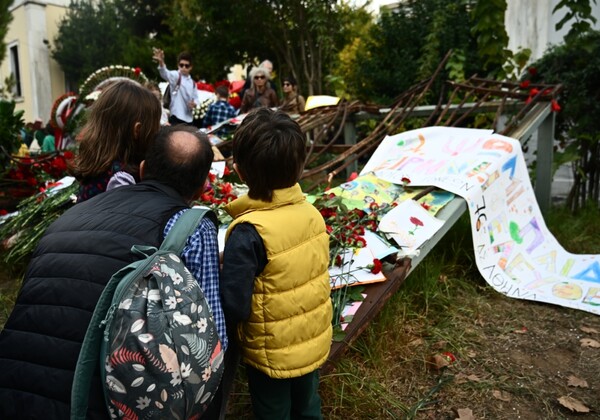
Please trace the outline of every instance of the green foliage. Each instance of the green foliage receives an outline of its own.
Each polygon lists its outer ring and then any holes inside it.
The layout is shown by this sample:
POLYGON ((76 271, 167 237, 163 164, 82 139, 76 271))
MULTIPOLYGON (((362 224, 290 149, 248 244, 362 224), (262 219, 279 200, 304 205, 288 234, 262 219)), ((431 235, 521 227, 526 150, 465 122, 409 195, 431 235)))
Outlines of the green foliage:
POLYGON ((471 30, 477 41, 478 52, 484 63, 484 67, 490 77, 502 79, 506 76, 503 69, 504 64, 512 55, 511 51, 506 48, 508 44, 508 35, 505 28, 504 19, 507 6, 506 0, 486 0, 477 2, 472 12, 473 26, 471 30))
POLYGON ((13 16, 9 9, 14 0, 0 0, 0 63, 2 62, 6 55, 7 50, 5 40, 8 30, 9 25, 13 19, 13 16))
POLYGON ((577 38, 592 30, 592 25, 596 23, 596 19, 592 14, 591 1, 596 5, 596 0, 561 0, 554 8, 552 12, 554 14, 564 9, 568 9, 565 15, 556 25, 556 30, 559 31, 569 22, 575 20, 565 38, 566 42, 573 42, 577 38))
POLYGON ((562 149, 573 157, 573 148, 578 149, 578 156, 574 163, 575 185, 567 204, 573 211, 585 205, 586 200, 598 202, 598 189, 600 185, 600 121, 597 117, 600 113, 600 42, 600 32, 594 31, 571 39, 564 44, 553 47, 539 60, 532 65, 538 71, 531 81, 563 85, 560 101, 562 110, 556 115, 556 137, 560 142, 562 147, 558 154, 558 159, 566 160, 561 154, 562 149))
POLYGON ((129 34, 126 23, 122 19, 112 1, 102 2, 97 2, 90 0, 74 0, 70 5, 68 10, 59 27, 52 56, 61 66, 67 78, 77 83, 81 83, 85 78, 96 70, 106 65, 122 64, 124 50, 129 34))
MULTIPOLYGON (((19 133, 20 129, 24 126, 24 121, 23 117, 24 111, 19 111, 15 112, 15 102, 13 101, 0 100, 0 147, 7 153, 11 154, 17 152, 21 144, 19 133)), ((0 150, 0 164, 3 169, 4 170, 8 169, 9 157, 0 150)))
POLYGON ((448 51, 452 50, 454 54, 438 83, 433 89, 436 94, 442 88, 441 81, 450 77, 454 80, 462 80, 465 76, 481 72, 482 66, 478 57, 475 39, 470 32, 471 23, 470 14, 474 2, 461 0, 410 0, 399 4, 397 11, 382 14, 377 24, 367 27, 367 33, 353 43, 353 48, 344 50, 339 59, 340 64, 335 70, 343 79, 349 94, 363 100, 386 104, 420 80, 430 77, 448 51))

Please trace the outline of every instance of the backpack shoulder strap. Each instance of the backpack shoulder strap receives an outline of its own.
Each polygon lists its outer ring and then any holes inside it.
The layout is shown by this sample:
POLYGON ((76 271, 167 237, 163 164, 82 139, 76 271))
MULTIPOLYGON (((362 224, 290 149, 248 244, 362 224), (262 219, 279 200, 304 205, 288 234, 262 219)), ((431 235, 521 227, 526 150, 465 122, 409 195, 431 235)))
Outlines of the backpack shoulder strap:
POLYGON ((202 219, 206 216, 210 218, 217 227, 218 225, 216 215, 210 209, 203 207, 194 207, 184 212, 177 220, 175 224, 171 229, 161 245, 160 250, 170 251, 179 256, 186 244, 188 238, 194 233, 202 219))
MULTIPOLYGON (((71 420, 85 420, 88 406, 89 394, 94 371, 99 366, 100 349, 104 331, 104 325, 112 310, 114 310, 113 297, 116 289, 120 282, 128 273, 138 270, 146 262, 146 258, 150 256, 157 250, 153 247, 138 247, 136 253, 143 258, 126 266, 113 275, 105 287, 97 303, 83 341, 74 374, 71 395, 71 420)), ((101 365, 105 361, 100 361, 101 365)))

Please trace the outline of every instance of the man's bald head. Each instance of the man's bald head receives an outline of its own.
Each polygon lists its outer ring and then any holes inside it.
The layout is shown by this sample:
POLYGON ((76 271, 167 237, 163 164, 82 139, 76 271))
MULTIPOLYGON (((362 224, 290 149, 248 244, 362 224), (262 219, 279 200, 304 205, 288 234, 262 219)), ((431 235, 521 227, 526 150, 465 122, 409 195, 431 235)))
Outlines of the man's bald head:
POLYGON ((176 190, 186 200, 192 200, 197 197, 202 190, 207 178, 214 155, 206 135, 197 131, 194 127, 180 126, 163 127, 160 131, 149 150, 144 163, 143 180, 155 180, 176 190))

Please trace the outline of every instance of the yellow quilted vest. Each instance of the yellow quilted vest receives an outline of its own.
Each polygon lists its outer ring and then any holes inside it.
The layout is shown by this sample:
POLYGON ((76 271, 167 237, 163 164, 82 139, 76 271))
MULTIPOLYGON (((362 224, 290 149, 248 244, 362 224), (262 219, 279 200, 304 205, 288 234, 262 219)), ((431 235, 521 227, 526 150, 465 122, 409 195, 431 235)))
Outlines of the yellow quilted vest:
POLYGON ((302 376, 320 367, 328 357, 332 335, 332 311, 328 270, 329 256, 329 239, 322 216, 311 204, 306 202, 299 185, 274 191, 273 201, 269 203, 243 196, 226 206, 226 210, 234 219, 227 232, 227 236, 238 223, 252 223, 265 244, 268 262, 264 270, 254 281, 251 317, 239 325, 238 332, 244 362, 273 378, 290 378, 302 376))

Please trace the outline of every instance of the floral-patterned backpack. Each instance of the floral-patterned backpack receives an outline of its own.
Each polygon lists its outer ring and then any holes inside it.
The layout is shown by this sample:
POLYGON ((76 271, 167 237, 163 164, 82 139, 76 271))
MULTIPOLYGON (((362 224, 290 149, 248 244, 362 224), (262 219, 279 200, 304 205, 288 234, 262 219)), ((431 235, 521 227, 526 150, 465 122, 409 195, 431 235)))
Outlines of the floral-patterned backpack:
POLYGON ((214 214, 208 209, 194 208, 183 213, 172 228, 159 249, 145 246, 134 246, 132 250, 144 257, 117 272, 108 283, 100 298, 87 331, 76 368, 71 401, 71 419, 85 419, 90 385, 95 368, 100 364, 107 406, 112 418, 140 419, 165 418, 179 419, 198 418, 206 410, 218 387, 223 371, 223 352, 212 314, 199 284, 179 258, 187 239, 205 215, 209 215, 217 223, 214 214))

